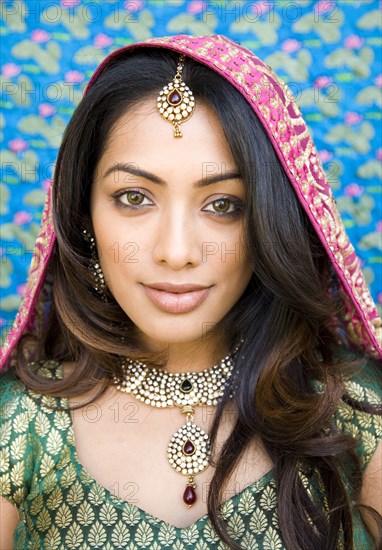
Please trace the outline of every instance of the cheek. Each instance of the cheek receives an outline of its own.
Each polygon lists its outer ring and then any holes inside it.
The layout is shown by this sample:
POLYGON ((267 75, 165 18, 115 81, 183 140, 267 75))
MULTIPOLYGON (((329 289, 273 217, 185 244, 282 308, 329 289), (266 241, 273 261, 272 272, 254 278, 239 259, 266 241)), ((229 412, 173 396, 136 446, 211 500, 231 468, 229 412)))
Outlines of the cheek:
POLYGON ((253 272, 252 269, 248 263, 242 260, 237 262, 234 257, 235 256, 231 256, 229 260, 223 264, 222 270, 220 274, 222 280, 225 282, 227 287, 231 289, 233 293, 241 293, 241 291, 245 289, 251 278, 253 272))
POLYGON ((112 221, 106 214, 103 218, 97 217, 93 217, 93 226, 97 247, 99 262, 110 290, 112 291, 114 275, 119 273, 121 268, 124 264, 124 257, 127 253, 124 249, 125 240, 116 221, 112 221))
POLYGON ((223 277, 227 275, 240 278, 241 276, 248 277, 251 272, 250 266, 245 256, 243 236, 243 232, 238 230, 233 233, 229 232, 224 236, 221 235, 212 242, 207 244, 205 258, 207 261, 211 258, 214 267, 223 277))
POLYGON ((104 274, 105 280, 108 287, 112 294, 117 295, 130 282, 136 279, 141 273, 143 266, 147 266, 150 259, 151 248, 150 235, 135 226, 131 225, 127 227, 126 220, 121 219, 121 224, 115 216, 110 217, 104 216, 101 224, 93 223, 94 231, 96 239, 100 265, 104 274))

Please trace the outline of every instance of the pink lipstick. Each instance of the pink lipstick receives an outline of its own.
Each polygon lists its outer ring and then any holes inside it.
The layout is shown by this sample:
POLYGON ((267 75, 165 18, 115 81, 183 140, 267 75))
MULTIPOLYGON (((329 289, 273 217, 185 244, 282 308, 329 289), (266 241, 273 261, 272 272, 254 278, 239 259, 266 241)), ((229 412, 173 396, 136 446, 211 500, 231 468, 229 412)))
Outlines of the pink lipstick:
POLYGON ((149 299, 161 310, 172 313, 185 313, 191 311, 200 305, 207 297, 211 288, 200 285, 190 284, 182 284, 178 285, 169 283, 153 283, 151 286, 142 284, 144 290, 149 299))

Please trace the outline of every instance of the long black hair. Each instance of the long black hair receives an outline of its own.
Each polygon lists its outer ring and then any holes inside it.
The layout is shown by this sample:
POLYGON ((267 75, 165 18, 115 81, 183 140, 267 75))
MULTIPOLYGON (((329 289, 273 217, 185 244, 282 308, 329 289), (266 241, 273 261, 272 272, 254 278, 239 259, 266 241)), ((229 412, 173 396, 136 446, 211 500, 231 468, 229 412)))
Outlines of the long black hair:
MULTIPOLYGON (((274 464, 280 526, 287 547, 291 550, 336 550, 341 532, 346 550, 353 550, 352 512, 344 484, 342 468, 346 458, 359 468, 353 439, 327 427, 344 394, 343 376, 353 364, 348 358, 334 360, 331 355, 332 338, 325 328, 326 321, 339 313, 342 306, 330 288, 335 280, 329 259, 300 204, 263 127, 244 97, 221 76, 200 63, 186 58, 183 76, 197 100, 204 102, 217 113, 245 186, 246 198, 245 224, 247 257, 253 268, 252 278, 242 296, 221 322, 220 328, 232 347, 244 336, 232 379, 237 417, 235 426, 215 462, 215 471, 208 494, 208 514, 219 536, 233 549, 240 548, 229 536, 219 511, 225 484, 250 442, 259 436, 274 464), (299 476, 300 465, 318 474, 327 503, 327 511, 308 494, 299 476), (312 388, 312 379, 322 383, 322 391, 317 393, 312 388)), ((65 380, 42 380, 23 363, 19 376, 32 389, 57 395, 76 396, 102 380, 104 385, 92 401, 105 392, 114 373, 119 374, 114 357, 124 355, 163 365, 165 358, 156 356, 140 342, 132 322, 109 293, 105 303, 93 288, 93 280, 89 270, 90 253, 80 228, 90 223, 89 200, 94 170, 106 146, 112 128, 129 109, 150 97, 154 102, 159 90, 174 77, 179 54, 158 48, 152 48, 119 55, 99 76, 80 103, 66 128, 57 160, 54 181, 54 220, 57 242, 49 267, 54 299, 50 321, 40 346, 44 357, 76 362, 76 370, 65 380)), ((228 386, 217 409, 210 435, 214 446, 219 425, 232 388, 228 386)), ((361 478, 359 473, 353 476, 354 494, 359 495, 361 478)))

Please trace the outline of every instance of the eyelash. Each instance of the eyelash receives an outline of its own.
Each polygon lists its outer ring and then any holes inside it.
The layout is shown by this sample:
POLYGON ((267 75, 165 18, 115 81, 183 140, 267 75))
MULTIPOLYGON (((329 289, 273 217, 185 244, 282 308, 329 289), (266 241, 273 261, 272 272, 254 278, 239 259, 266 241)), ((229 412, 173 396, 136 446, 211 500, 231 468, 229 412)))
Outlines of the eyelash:
MULTIPOLYGON (((215 215, 221 217, 232 217, 230 218, 238 217, 242 213, 243 209, 243 203, 238 199, 234 199, 229 197, 225 195, 221 195, 216 198, 207 205, 208 206, 220 200, 225 200, 230 202, 235 209, 230 212, 219 212, 215 211, 207 210, 207 212, 211 212, 215 215)), ((121 208, 125 208, 131 210, 138 210, 143 207, 151 205, 146 204, 132 205, 125 204, 119 199, 124 196, 127 197, 129 193, 135 193, 142 196, 147 199, 149 198, 138 189, 130 189, 127 191, 122 191, 115 194, 113 196, 114 201, 117 207, 121 208)))

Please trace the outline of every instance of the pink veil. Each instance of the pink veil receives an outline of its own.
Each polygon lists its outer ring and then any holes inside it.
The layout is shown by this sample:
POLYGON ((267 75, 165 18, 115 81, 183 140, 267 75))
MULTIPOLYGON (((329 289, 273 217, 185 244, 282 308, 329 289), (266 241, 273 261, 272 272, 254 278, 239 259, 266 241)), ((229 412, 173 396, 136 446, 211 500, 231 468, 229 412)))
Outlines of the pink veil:
MULTIPOLYGON (((250 51, 222 35, 199 36, 178 35, 151 39, 126 46, 110 54, 97 68, 86 89, 85 93, 111 61, 137 48, 157 47, 166 48, 184 54, 209 67, 225 78, 244 96, 259 118, 269 137, 301 204, 330 258, 338 280, 337 297, 344 305, 342 316, 328 320, 328 327, 339 343, 365 352, 373 357, 382 359, 382 329, 381 322, 362 273, 359 260, 349 240, 335 204, 331 189, 311 137, 296 102, 289 89, 273 71, 250 51)), ((52 219, 51 190, 49 190, 45 203, 39 235, 37 239, 24 296, 13 326, 9 332, 1 352, 0 369, 8 365, 14 353, 21 336, 25 333, 40 334, 44 329, 48 315, 51 298, 50 284, 47 272, 55 240, 55 234, 52 219)))

